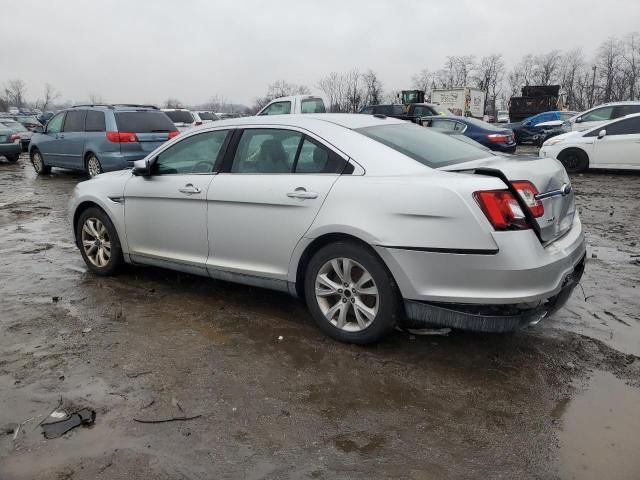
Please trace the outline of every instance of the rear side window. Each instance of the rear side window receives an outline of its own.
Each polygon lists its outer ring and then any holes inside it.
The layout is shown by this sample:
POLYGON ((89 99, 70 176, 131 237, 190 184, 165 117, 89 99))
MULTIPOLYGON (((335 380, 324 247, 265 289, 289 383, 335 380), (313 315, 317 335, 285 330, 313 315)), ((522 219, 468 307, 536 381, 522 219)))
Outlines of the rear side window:
POLYGON ((295 173, 341 173, 344 169, 345 165, 345 161, 336 154, 320 144, 306 137, 305 137, 295 165, 295 173))
POLYGON ((167 132, 176 130, 173 123, 164 112, 158 111, 135 111, 131 112, 116 112, 115 115, 116 124, 119 131, 124 132, 142 133, 167 132))
POLYGON ((191 112, 182 110, 178 110, 174 111, 165 111, 164 113, 170 118, 172 122, 177 123, 193 123, 194 119, 191 112))
POLYGON ((389 115, 387 116, 398 115, 402 115, 405 113, 403 105, 380 105, 375 107, 374 108, 374 112, 378 114, 389 115))
POLYGON ((424 128, 412 123, 392 124, 361 128, 356 131, 413 159, 431 168, 436 168, 456 164, 487 157, 487 152, 475 146, 450 137, 430 128, 424 128))
POLYGON ((291 102, 287 101, 282 102, 277 102, 270 105, 261 112, 260 115, 272 115, 291 114, 291 102))
POLYGON ((85 132, 102 132, 106 131, 105 116, 104 112, 98 111, 91 111, 87 111, 85 126, 85 132))
POLYGON ((431 127, 436 129, 443 130, 455 130, 456 124, 457 123, 452 121, 446 120, 434 119, 431 123, 431 127))
MULTIPOLYGON (((632 117, 634 118, 625 119, 611 124, 605 127, 607 136, 614 135, 619 135, 640 134, 640 117, 632 117)), ((597 128, 595 132, 597 136, 598 130, 597 128)))
POLYGON ((617 118, 628 115, 636 113, 640 113, 640 105, 622 105, 615 107, 613 118, 617 118))
POLYGON ((84 132, 84 127, 86 112, 86 110, 69 110, 66 115, 63 131, 66 132, 84 132))
POLYGON ((302 137, 301 133, 289 130, 273 129, 248 129, 243 132, 238 144, 231 169, 231 173, 289 173, 293 170, 294 160, 302 137))
POLYGON ((324 104, 321 99, 305 99, 307 100, 302 100, 301 105, 301 113, 324 113, 326 112, 324 104))

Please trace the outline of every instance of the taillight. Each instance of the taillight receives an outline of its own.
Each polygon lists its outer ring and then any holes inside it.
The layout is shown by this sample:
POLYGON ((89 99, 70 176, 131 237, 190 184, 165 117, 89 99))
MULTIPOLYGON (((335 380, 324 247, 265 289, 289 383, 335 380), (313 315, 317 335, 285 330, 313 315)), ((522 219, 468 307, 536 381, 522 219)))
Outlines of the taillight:
POLYGON ((173 130, 175 131, 170 131, 168 134, 168 140, 169 140, 179 135, 181 133, 177 130, 173 130))
POLYGON ((129 132, 124 132, 108 131, 106 134, 107 141, 108 140, 115 143, 132 143, 140 141, 135 133, 129 132))
POLYGON ((196 121, 195 124, 195 126, 198 126, 203 125, 203 122, 201 121, 196 121))
POLYGON ((534 218, 538 218, 544 216, 544 207, 541 201, 536 199, 536 197, 539 193, 536 187, 529 181, 514 181, 510 183, 518 192, 534 218))
POLYGON ((517 200, 509 190, 493 190, 491 191, 478 191, 473 194, 488 220, 496 230, 521 230, 531 228, 517 200))
POLYGON ((20 136, 16 134, 13 134, 9 137, 9 141, 12 142, 13 142, 20 139, 21 138, 20 136))
POLYGON ((509 139, 509 136, 504 134, 491 134, 487 135, 488 140, 494 143, 508 143, 509 139))

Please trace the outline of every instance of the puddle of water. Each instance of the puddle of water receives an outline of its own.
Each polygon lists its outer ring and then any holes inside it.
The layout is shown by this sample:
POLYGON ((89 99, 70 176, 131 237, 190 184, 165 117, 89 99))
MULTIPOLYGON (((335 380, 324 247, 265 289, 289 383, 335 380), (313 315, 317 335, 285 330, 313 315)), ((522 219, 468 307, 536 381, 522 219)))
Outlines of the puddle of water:
POLYGON ((630 387, 610 373, 604 372, 595 372, 586 391, 569 402, 561 402, 560 413, 562 426, 559 433, 560 445, 560 474, 562 479, 599 480, 606 478, 622 480, 637 480, 640 476, 640 390, 630 387))

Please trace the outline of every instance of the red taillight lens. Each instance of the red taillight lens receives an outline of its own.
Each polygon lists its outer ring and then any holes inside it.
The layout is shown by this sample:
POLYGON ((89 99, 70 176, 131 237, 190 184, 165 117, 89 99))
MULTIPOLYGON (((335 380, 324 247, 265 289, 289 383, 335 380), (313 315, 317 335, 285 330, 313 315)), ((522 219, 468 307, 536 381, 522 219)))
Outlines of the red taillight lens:
POLYGON ((504 134, 491 134, 487 135, 488 140, 494 143, 508 143, 509 139, 509 136, 504 134))
POLYGON ((106 134, 106 138, 110 141, 116 143, 132 143, 140 141, 135 133, 128 132, 124 132, 108 131, 106 134))
POLYGON ((9 137, 9 141, 12 142, 13 142, 20 139, 21 138, 20 136, 16 134, 13 134, 9 137))
POLYGON ((492 191, 480 191, 474 193, 474 197, 480 206, 489 221, 496 230, 520 230, 530 228, 525 216, 516 199, 509 190, 494 190, 492 191))
POLYGON ((198 126, 203 125, 203 122, 201 121, 196 121, 195 124, 195 126, 198 126))
POLYGON ((538 218, 544 216, 544 207, 541 201, 536 199, 536 195, 539 193, 536 187, 530 181, 514 181, 510 183, 518 192, 530 211, 534 218, 538 218))
POLYGON ((179 135, 180 133, 179 131, 175 130, 174 131, 170 131, 168 134, 168 138, 169 140, 179 135))

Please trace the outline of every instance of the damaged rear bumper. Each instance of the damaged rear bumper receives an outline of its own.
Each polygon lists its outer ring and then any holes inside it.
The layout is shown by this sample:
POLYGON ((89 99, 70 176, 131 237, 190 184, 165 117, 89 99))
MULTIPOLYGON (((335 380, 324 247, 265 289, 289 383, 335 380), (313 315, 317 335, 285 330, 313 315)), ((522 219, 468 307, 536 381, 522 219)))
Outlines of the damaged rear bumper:
POLYGON ((416 323, 421 326, 428 326, 447 327, 464 330, 482 332, 504 332, 513 331, 526 326, 538 323, 544 318, 548 318, 565 304, 580 281, 584 271, 586 255, 576 264, 574 269, 566 276, 558 293, 542 302, 537 306, 532 308, 519 308, 515 305, 482 305, 439 303, 410 300, 404 300, 406 315, 410 323, 416 323))

